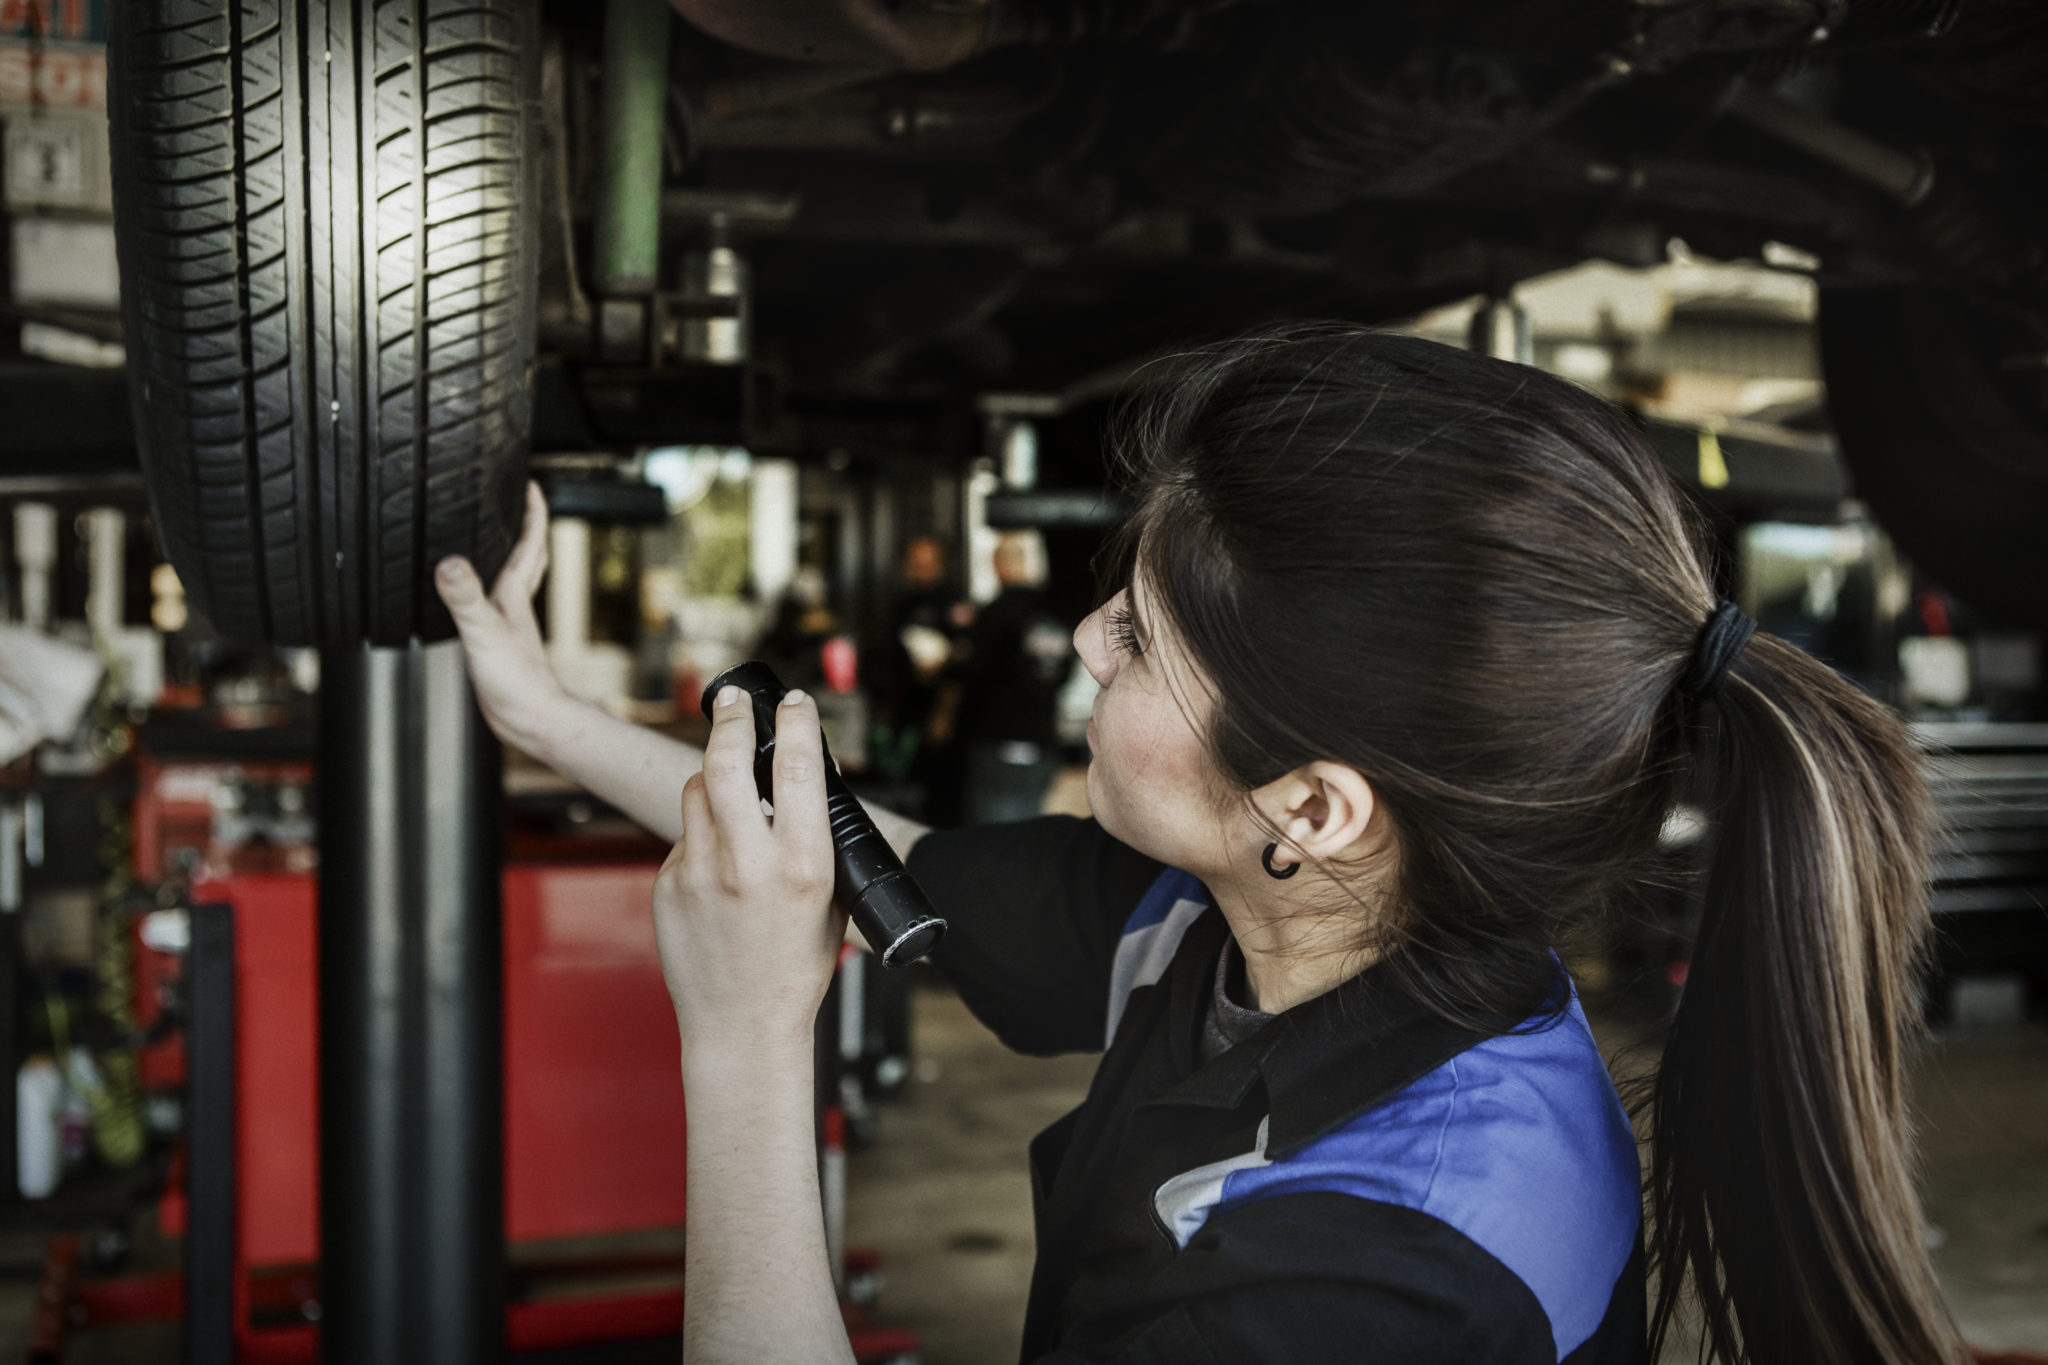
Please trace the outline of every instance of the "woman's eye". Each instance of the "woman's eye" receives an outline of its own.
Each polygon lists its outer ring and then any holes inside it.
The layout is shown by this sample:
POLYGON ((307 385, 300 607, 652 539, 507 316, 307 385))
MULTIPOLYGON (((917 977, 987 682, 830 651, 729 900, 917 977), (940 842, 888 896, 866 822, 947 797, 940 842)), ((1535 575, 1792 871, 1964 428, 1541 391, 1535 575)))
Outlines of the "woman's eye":
POLYGON ((1128 607, 1119 607, 1110 611, 1105 623, 1108 640, 1112 648, 1118 652, 1135 656, 1142 653, 1142 648, 1138 639, 1132 615, 1128 607))

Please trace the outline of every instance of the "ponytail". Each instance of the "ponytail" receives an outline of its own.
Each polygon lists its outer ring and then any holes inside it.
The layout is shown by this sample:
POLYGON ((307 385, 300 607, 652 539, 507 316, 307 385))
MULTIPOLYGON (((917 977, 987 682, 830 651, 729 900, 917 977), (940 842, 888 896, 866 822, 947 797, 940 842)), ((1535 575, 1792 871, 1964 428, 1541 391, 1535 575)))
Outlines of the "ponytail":
POLYGON ((1915 984, 1929 930, 1925 887, 1932 812, 1914 746, 1897 718, 1828 669, 1779 639, 1758 634, 1721 685, 1707 764, 1718 780, 1718 838, 1707 873, 1700 938, 1653 1093, 1650 1240, 1659 1281, 1652 1319, 1652 1358, 1666 1342, 1690 1279, 1713 1357, 1760 1365, 1953 1362, 1964 1358, 1925 1252, 1902 1093, 1902 1044, 1916 1021, 1915 984))

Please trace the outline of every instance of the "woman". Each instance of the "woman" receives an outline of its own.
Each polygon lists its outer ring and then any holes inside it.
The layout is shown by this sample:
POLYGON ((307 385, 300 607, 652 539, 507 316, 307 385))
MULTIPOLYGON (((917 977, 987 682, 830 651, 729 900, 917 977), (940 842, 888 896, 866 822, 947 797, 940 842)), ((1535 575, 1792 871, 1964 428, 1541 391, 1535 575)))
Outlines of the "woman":
MULTIPOLYGON (((941 834, 884 822, 953 926, 937 956, 980 1018, 1024 1051, 1107 1048, 1087 1102, 1032 1144, 1040 1237, 1023 1357, 1043 1361, 1644 1361, 1670 1333, 1689 1281, 1717 1356, 1759 1362, 1941 1361, 1961 1358, 1922 1245, 1900 1094, 1901 1049, 1923 937, 1927 804, 1908 737, 1884 709, 1717 599, 1696 519, 1623 416, 1541 372, 1422 342, 1341 328, 1299 326, 1197 355, 1121 433, 1137 508, 1122 539, 1122 586, 1074 637, 1098 683, 1087 821, 1055 819, 941 834), (1646 1226, 1634 1140, 1552 945, 1641 880, 1681 781, 1700 764, 1718 792, 1699 943, 1653 1096, 1646 1226)), ((701 774, 673 793, 694 760, 564 700, 546 670, 526 602, 542 570, 532 528, 489 599, 461 564, 441 578, 497 730, 679 841, 656 886, 656 926, 682 1033, 690 1117, 689 1360, 846 1360, 819 1225, 812 1147, 809 1032, 836 945, 814 705, 799 697, 782 710, 773 819, 753 797, 745 707, 719 705, 701 774)))

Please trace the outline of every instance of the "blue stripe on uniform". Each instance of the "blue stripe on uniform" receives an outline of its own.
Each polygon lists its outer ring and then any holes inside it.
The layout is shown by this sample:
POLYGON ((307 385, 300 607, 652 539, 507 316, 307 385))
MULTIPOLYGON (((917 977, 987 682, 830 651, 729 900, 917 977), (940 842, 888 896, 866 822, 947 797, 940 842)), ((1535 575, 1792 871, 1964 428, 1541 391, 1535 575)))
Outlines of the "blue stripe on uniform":
POLYGON ((1125 924, 1123 931, 1125 936, 1165 920, 1176 902, 1184 899, 1208 903, 1207 891, 1195 876, 1179 869, 1167 868, 1150 886, 1125 924))
POLYGON ((1560 1361, 1596 1332, 1635 1246, 1640 1214, 1640 1174, 1634 1136, 1576 998, 1556 1022, 1480 1042, 1340 1129, 1275 1162, 1266 1157, 1263 1125, 1253 1152, 1178 1175, 1161 1186, 1154 1199, 1162 1220, 1183 1247, 1211 1214, 1271 1196, 1312 1192, 1342 1193, 1417 1210, 1458 1230, 1512 1271, 1534 1294, 1549 1319, 1560 1361))
POLYGON ((1169 965, 1187 929, 1209 906, 1209 896, 1199 880, 1185 871, 1168 868, 1155 880, 1127 921, 1113 960, 1104 1044, 1105 1051, 1112 1044, 1130 995, 1137 989, 1158 982, 1169 965))

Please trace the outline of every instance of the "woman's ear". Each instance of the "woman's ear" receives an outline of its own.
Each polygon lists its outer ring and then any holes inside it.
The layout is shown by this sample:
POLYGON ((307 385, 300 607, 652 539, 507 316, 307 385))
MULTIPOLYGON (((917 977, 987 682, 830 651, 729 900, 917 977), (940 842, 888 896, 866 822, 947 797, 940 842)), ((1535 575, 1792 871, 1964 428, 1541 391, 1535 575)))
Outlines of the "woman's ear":
POLYGON ((1370 781, 1356 769, 1340 763, 1319 760, 1298 769, 1254 793, 1254 800, 1266 817, 1286 838, 1282 850, 1275 854, 1275 862, 1293 862, 1304 856, 1309 860, 1324 861, 1345 857, 1368 834, 1376 807, 1376 794, 1370 781))

